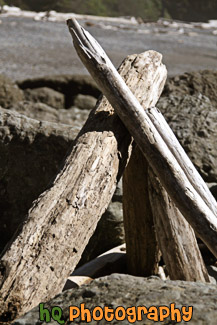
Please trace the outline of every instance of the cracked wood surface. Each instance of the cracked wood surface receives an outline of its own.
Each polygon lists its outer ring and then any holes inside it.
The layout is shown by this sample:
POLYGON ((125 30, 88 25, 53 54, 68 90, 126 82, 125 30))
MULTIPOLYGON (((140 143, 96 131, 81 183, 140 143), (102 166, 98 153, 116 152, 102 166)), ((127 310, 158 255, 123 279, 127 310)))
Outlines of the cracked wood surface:
POLYGON ((193 229, 185 219, 176 207, 161 184, 158 178, 154 174, 150 167, 148 173, 149 193, 156 231, 158 241, 166 267, 168 273, 171 280, 199 281, 202 282, 210 282, 208 273, 199 249, 193 229))
MULTIPOLYGON (((11 244, 7 247, 1 258, 0 269, 0 302, 1 306, 0 317, 1 321, 13 319, 24 313, 42 301, 47 301, 61 291, 67 278, 77 264, 83 251, 95 229, 98 221, 108 205, 116 188, 117 181, 122 174, 130 154, 128 150, 132 138, 104 96, 91 113, 86 123, 76 139, 71 149, 62 169, 50 186, 33 204, 24 223, 11 244)), ((120 73, 141 103, 146 103, 147 107, 155 104, 160 95, 165 77, 161 72, 164 67, 161 62, 162 56, 154 51, 149 51, 139 55, 132 55, 125 60, 119 69, 120 73)))
MULTIPOLYGON (((191 184, 186 174, 169 148, 169 147, 153 124, 146 112, 124 82, 101 47, 92 36, 79 25, 74 19, 68 21, 69 30, 72 36, 75 48, 82 61, 103 92, 115 109, 121 119, 138 145, 145 156, 148 162, 173 201, 183 215, 198 235, 208 247, 213 254, 217 257, 217 220, 216 215, 204 201, 197 190, 191 184)), ((159 86, 159 82, 155 82, 152 92, 159 86)))
POLYGON ((159 271, 159 262, 161 255, 157 241, 153 215, 151 204, 149 197, 148 180, 148 167, 149 165, 146 159, 136 144, 134 142, 132 153, 128 164, 123 175, 123 209, 124 223, 127 258, 127 265, 129 274, 140 276, 146 276, 157 275, 159 271))
MULTIPOLYGON (((139 148, 135 146, 123 176, 123 204, 125 235, 127 254, 128 269, 131 274, 138 275, 149 276, 153 274, 157 274, 159 257, 157 241, 166 264, 168 273, 171 279, 176 280, 196 281, 209 282, 209 277, 199 249, 197 243, 193 229, 184 218, 158 180, 151 171, 145 158, 139 148), (148 187, 148 177, 152 182, 152 186, 148 187)), ((184 171, 190 182, 213 212, 216 212, 216 203, 205 183, 195 168, 162 115, 157 108, 152 108, 145 111, 151 120, 184 171)))

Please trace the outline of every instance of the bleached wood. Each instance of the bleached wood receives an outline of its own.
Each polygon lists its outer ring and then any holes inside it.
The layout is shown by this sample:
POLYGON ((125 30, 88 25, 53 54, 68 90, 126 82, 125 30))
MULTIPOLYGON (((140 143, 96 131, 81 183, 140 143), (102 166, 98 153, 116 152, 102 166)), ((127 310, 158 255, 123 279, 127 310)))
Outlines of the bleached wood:
MULTIPOLYGON (((79 134, 65 161, 62 169, 48 189, 34 203, 28 214, 26 221, 14 239, 2 256, 0 263, 0 322, 4 319, 11 320, 19 316, 43 301, 47 301, 61 291, 67 278, 77 264, 83 251, 95 229, 98 221, 108 205, 115 190, 117 182, 121 176, 130 155, 128 151, 131 141, 131 137, 107 100, 103 97, 90 115, 85 125, 79 134)), ((138 55, 132 55, 124 61, 119 71, 141 102, 145 102, 147 106, 155 105, 159 97, 166 74, 162 73, 165 69, 161 61, 161 54, 151 51, 138 55)))
POLYGON ((76 283, 79 287, 83 284, 91 282, 95 278, 96 278, 114 273, 118 273, 123 267, 125 263, 126 251, 126 247, 124 243, 104 253, 87 263, 78 268, 69 276, 63 290, 67 290, 74 287, 76 283))
MULTIPOLYGON (((182 169, 146 113, 138 101, 126 85, 96 40, 74 20, 68 20, 69 30, 73 38, 75 48, 82 61, 87 68, 106 96, 137 143, 151 166, 172 199, 183 215, 217 258, 217 220, 216 216, 205 203, 189 181, 185 173, 182 169)), ((158 82, 154 84, 158 87, 158 82)))
POLYGON ((211 193, 208 187, 191 161, 183 148, 176 137, 162 114, 158 108, 154 107, 147 110, 147 114, 157 130, 166 143, 168 147, 185 173, 188 179, 191 184, 214 214, 217 215, 217 203, 215 199, 211 193))
POLYGON ((175 280, 210 282, 208 273, 204 264, 193 229, 188 223, 174 204, 161 184, 158 178, 154 174, 150 167, 149 170, 149 194, 154 217, 157 237, 158 241, 170 279, 175 280))

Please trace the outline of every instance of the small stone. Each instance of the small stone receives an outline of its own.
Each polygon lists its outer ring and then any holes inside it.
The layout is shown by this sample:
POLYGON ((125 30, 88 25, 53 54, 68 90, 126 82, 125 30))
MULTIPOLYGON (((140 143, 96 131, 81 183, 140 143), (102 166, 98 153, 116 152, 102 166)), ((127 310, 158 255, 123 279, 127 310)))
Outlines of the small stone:
POLYGON ((64 109, 65 107, 65 99, 63 94, 50 88, 46 87, 42 87, 40 88, 31 89, 27 89, 24 91, 25 97, 25 99, 32 102, 38 102, 46 104, 51 107, 58 109, 64 109))
POLYGON ((89 95, 85 95, 79 94, 75 97, 73 105, 81 109, 90 110, 94 108, 96 104, 97 100, 95 97, 89 95))

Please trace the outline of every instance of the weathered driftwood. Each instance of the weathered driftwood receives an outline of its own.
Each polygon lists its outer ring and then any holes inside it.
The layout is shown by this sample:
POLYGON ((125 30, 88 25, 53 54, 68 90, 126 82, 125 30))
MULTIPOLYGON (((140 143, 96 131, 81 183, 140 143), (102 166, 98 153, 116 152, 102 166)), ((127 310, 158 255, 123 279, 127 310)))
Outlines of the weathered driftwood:
POLYGON ((199 173, 196 169, 183 148, 176 137, 162 114, 158 109, 153 107, 147 110, 147 114, 161 136, 167 144, 168 147, 185 173, 189 181, 207 205, 212 211, 217 216, 217 205, 216 201, 203 180, 199 173))
POLYGON ((58 172, 60 163, 67 152, 69 147, 78 134, 76 127, 69 125, 37 120, 8 109, 0 109, 0 189, 0 253, 6 244, 12 237, 18 226, 24 219, 26 214, 32 203, 46 188, 52 177, 58 172), (43 169, 43 177, 40 177, 43 169))
MULTIPOLYGON (((139 148, 135 147, 132 154, 123 176, 123 205, 125 232, 125 237, 127 248, 127 253, 128 271, 135 275, 149 275, 158 273, 158 248, 155 233, 157 232, 158 242, 168 269, 170 278, 175 280, 200 281, 205 282, 210 280, 195 238, 194 232, 171 200, 166 192, 157 180, 153 180, 151 195, 151 204, 149 200, 148 179, 148 165, 139 148), (153 219, 153 214, 155 217, 155 225, 153 219)), ((206 185, 188 157, 172 131, 163 116, 157 108, 152 108, 147 110, 147 114, 150 118, 162 137, 169 144, 169 148, 185 172, 189 180, 194 187, 197 183, 196 189, 212 211, 215 211, 216 205, 211 194, 206 185)), ((153 177, 153 173, 151 173, 151 180, 153 177)))
MULTIPOLYGON (((126 266, 126 244, 121 245, 116 247, 102 254, 96 258, 78 268, 69 276, 63 289, 64 290, 73 289, 71 288, 76 288, 84 284, 90 283, 93 279, 113 273, 127 273, 126 266)), ((159 266, 157 275, 162 279, 166 281, 166 276, 163 267, 159 266)))
POLYGON ((112 273, 119 273, 125 271, 126 263, 126 248, 125 243, 121 245, 116 247, 104 253, 87 263, 76 269, 68 278, 63 290, 67 290, 76 286, 80 286, 83 284, 91 282, 95 278, 111 274, 112 273))
POLYGON ((209 276, 203 261, 193 229, 191 227, 174 204, 160 183, 158 178, 154 174, 150 167, 148 172, 149 178, 149 194, 155 222, 157 238, 170 279, 175 280, 196 281, 209 282, 209 276))
MULTIPOLYGON (((107 100, 103 98, 91 114, 72 147, 62 169, 48 190, 43 193, 34 203, 28 214, 26 221, 12 243, 6 250, 2 257, 0 265, 0 321, 13 319, 24 313, 42 301, 46 301, 61 291, 68 276, 74 270, 87 243, 93 232, 100 217, 108 205, 114 192, 117 181, 122 174, 129 156, 128 148, 131 142, 131 137, 107 100)), ((124 61, 119 71, 140 101, 146 103, 147 106, 155 105, 161 93, 165 77, 165 69, 161 62, 161 55, 152 51, 137 55, 133 55, 124 61)))
MULTIPOLYGON (((82 61, 89 71, 120 117, 139 146, 151 166, 172 199, 183 215, 191 225, 196 232, 217 258, 217 220, 216 215, 212 212, 192 185, 165 142, 138 101, 126 85, 100 46, 92 36, 87 32, 74 20, 69 20, 68 25, 74 42, 75 48, 82 61)), ((154 85, 159 86, 158 81, 154 85)))
POLYGON ((127 261, 128 273, 139 276, 149 276, 158 274, 159 268, 158 264, 160 257, 160 253, 157 242, 156 237, 152 211, 148 191, 148 164, 146 159, 137 146, 135 145, 132 151, 131 157, 123 175, 123 210, 126 246, 127 254, 127 261))

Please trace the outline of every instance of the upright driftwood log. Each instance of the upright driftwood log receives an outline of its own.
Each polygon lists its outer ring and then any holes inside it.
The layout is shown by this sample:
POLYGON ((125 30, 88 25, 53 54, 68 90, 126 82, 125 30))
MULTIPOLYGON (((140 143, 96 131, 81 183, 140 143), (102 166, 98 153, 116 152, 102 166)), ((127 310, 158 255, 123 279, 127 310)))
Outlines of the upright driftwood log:
POLYGON ((175 280, 210 282, 209 276, 203 261, 193 229, 188 223, 174 204, 161 184, 158 178, 154 174, 150 167, 148 171, 149 185, 149 194, 155 223, 157 238, 170 279, 175 280))
MULTIPOLYGON (((153 173, 149 173, 150 169, 147 162, 139 148, 135 146, 123 176, 123 206, 128 268, 129 272, 135 275, 145 275, 156 274, 158 267, 158 248, 155 235, 157 235, 158 242, 171 279, 176 280, 198 281, 209 282, 209 277, 196 241, 195 235, 193 230, 169 197, 167 193, 153 173), (148 186, 148 177, 152 182, 152 186, 148 186)), ((169 147, 180 164, 185 171, 191 184, 197 188, 201 196, 213 211, 215 211, 215 207, 212 196, 199 174, 196 171, 193 165, 160 112, 155 107, 147 110, 148 115, 163 138, 170 140, 169 147)))
POLYGON ((138 276, 148 276, 158 274, 158 265, 160 257, 160 252, 156 237, 153 215, 149 197, 148 182, 148 162, 140 150, 136 144, 133 148, 131 156, 123 175, 123 210, 127 260, 128 273, 138 276))
MULTIPOLYGON (((48 189, 34 203, 28 214, 27 219, 14 240, 5 251, 0 261, 0 322, 6 322, 16 318, 41 302, 49 299, 61 291, 68 276, 74 270, 87 243, 96 227, 97 222, 109 203, 116 187, 117 181, 122 174, 130 154, 128 150, 132 138, 104 96, 89 117, 71 149, 62 169, 48 189)), ((150 51, 139 55, 133 55, 126 59, 119 70, 120 73, 139 100, 147 106, 155 105, 162 91, 166 76, 166 70, 161 61, 162 56, 154 51, 150 51)))
POLYGON ((86 31, 74 20, 68 20, 69 29, 73 38, 74 44, 80 58, 113 106, 144 154, 153 170, 156 174, 172 199, 180 211, 200 237, 206 244, 217 258, 217 220, 216 216, 200 196, 199 191, 195 190, 197 184, 193 187, 186 174, 181 167, 165 141, 161 136, 144 110, 136 98, 126 85, 103 50, 93 37, 86 31))

